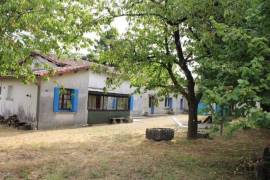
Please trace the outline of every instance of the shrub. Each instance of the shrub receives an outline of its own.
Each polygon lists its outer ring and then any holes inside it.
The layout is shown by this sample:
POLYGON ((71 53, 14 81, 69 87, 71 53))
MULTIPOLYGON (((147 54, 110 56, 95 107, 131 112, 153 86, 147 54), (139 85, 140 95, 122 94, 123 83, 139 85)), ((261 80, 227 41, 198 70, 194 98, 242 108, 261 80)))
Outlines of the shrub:
POLYGON ((270 113, 262 111, 261 109, 253 108, 254 109, 250 109, 249 114, 246 118, 241 118, 234 122, 229 124, 226 129, 227 135, 230 136, 236 131, 240 129, 259 128, 266 128, 270 129, 270 113))
POLYGON ((266 128, 270 129, 270 113, 268 112, 261 111, 260 109, 251 109, 250 111, 250 115, 248 117, 248 121, 250 121, 255 126, 259 128, 266 128))

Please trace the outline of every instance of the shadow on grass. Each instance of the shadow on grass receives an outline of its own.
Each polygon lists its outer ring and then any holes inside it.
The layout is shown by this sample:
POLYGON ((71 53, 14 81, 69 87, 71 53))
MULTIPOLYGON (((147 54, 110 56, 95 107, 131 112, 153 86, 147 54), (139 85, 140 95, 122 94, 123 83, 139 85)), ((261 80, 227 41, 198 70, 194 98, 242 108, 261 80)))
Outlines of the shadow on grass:
POLYGON ((188 141, 180 132, 172 142, 157 142, 146 140, 144 134, 127 132, 125 133, 100 136, 88 142, 71 142, 65 141, 58 143, 48 145, 44 144, 25 147, 25 146, 2 153, 6 155, 6 163, 2 165, 0 173, 9 174, 9 178, 50 179, 248 179, 252 179, 252 175, 240 170, 236 171, 239 165, 241 159, 250 157, 255 152, 260 151, 263 146, 269 141, 269 131, 262 132, 257 130, 251 130, 253 131, 241 132, 232 139, 216 138, 213 140, 201 140, 188 141))

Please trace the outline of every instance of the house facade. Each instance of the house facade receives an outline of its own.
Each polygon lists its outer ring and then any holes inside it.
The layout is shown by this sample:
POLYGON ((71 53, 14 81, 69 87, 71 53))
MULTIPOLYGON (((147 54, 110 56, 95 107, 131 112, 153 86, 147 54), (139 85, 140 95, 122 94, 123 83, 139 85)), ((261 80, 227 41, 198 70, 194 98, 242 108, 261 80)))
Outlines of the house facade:
POLYGON ((134 89, 130 87, 130 85, 127 81, 122 83, 116 88, 106 88, 106 81, 108 77, 106 72, 111 70, 105 67, 103 73, 98 73, 90 69, 89 73, 88 92, 88 107, 87 105, 88 111, 88 124, 105 123, 109 122, 111 118, 121 117, 128 118, 130 117, 130 95, 133 93, 134 89))
POLYGON ((134 116, 138 116, 145 115, 149 116, 154 115, 175 114, 178 114, 187 112, 188 108, 187 102, 185 98, 181 95, 178 95, 176 98, 172 95, 163 97, 159 97, 154 91, 149 91, 151 92, 147 92, 139 94, 133 94, 131 98, 133 98, 132 103, 133 101, 133 105, 131 107, 131 115, 134 116))
POLYGON ((23 119, 27 122, 31 124, 35 124, 36 123, 37 101, 37 87, 35 84, 31 84, 27 85, 16 79, 6 78, 2 78, 0 81, 0 115, 6 118, 15 114, 23 119))
POLYGON ((114 89, 107 89, 105 94, 104 90, 106 87, 106 81, 110 73, 106 75, 106 72, 98 73, 90 69, 89 74, 89 86, 88 117, 88 122, 91 123, 107 122, 108 118, 115 117, 124 117, 129 116, 134 117, 141 116, 164 115, 164 114, 173 113, 177 114, 186 112, 188 108, 186 99, 181 95, 177 97, 172 96, 163 97, 159 97, 155 91, 147 91, 139 94, 135 93, 135 88, 132 88, 129 82, 127 81, 122 82, 121 84, 114 89))
POLYGON ((75 127, 90 124, 103 123, 107 123, 113 118, 122 117, 127 118, 146 115, 148 116, 172 113, 184 113, 187 109, 187 105, 185 99, 180 95, 177 97, 170 96, 161 98, 157 96, 154 91, 149 91, 139 94, 134 93, 136 89, 131 87, 128 81, 123 82, 115 88, 106 88, 106 83, 108 76, 111 76, 110 69, 105 69, 98 72, 92 68, 92 64, 87 61, 81 60, 66 60, 62 61, 52 56, 46 56, 36 52, 31 55, 33 58, 32 69, 36 77, 36 82, 25 84, 20 79, 16 79, 12 77, 0 77, 0 115, 7 118, 13 115, 17 115, 19 121, 29 124, 35 129, 42 129, 61 128, 67 126, 71 126, 75 127), (55 72, 50 75, 48 68, 55 72), (50 79, 45 81, 45 77, 50 79))
POLYGON ((34 83, 24 84, 20 79, 16 79, 12 77, 1 77, 0 87, 1 91, 0 98, 0 114, 6 118, 12 115, 17 115, 19 121, 31 124, 34 129, 46 129, 63 127, 68 126, 79 126, 87 124, 87 111, 88 91, 89 65, 87 62, 79 61, 66 61, 60 62, 57 58, 42 55, 38 53, 32 53, 34 60, 32 68, 37 80, 34 83), (45 65, 52 69, 56 72, 53 76, 49 76, 49 72, 45 69, 45 65), (50 77, 49 81, 43 79, 48 76, 50 77))

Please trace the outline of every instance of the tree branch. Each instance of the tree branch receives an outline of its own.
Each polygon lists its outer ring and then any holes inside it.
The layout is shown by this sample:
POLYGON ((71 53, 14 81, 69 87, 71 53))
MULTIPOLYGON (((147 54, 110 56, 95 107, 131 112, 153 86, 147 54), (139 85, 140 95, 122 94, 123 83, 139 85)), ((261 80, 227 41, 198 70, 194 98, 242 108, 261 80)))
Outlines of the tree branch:
POLYGON ((143 13, 131 13, 117 14, 113 13, 113 12, 109 7, 105 7, 105 8, 112 17, 112 18, 123 17, 125 16, 130 17, 136 17, 149 16, 153 16, 158 18, 162 20, 167 24, 173 26, 178 25, 183 22, 187 20, 187 17, 182 17, 178 19, 174 20, 169 19, 169 18, 162 15, 158 13, 145 12, 143 13))
MULTIPOLYGON (((201 41, 200 37, 197 35, 199 34, 197 34, 193 31, 191 27, 188 27, 189 30, 196 40, 201 41)), ((203 43, 203 46, 206 50, 208 55, 209 55, 210 57, 211 53, 210 47, 209 49, 205 43, 203 43)))
POLYGON ((184 87, 179 84, 172 70, 172 65, 170 64, 169 63, 167 67, 166 65, 166 68, 170 77, 171 77, 171 79, 173 82, 176 88, 180 90, 181 94, 185 96, 187 98, 188 96, 187 92, 186 92, 184 87))
POLYGON ((165 47, 166 55, 170 55, 169 43, 167 35, 168 33, 168 28, 169 27, 165 26, 165 38, 164 42, 165 40, 164 44, 165 42, 165 47))

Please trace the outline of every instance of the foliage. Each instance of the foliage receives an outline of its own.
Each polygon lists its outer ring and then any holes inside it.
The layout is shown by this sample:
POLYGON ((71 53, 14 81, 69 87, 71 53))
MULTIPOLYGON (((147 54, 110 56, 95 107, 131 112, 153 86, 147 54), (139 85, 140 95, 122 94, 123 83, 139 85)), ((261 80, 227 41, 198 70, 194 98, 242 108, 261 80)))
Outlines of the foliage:
POLYGON ((237 131, 241 129, 244 130, 255 127, 252 125, 254 124, 252 124, 244 118, 241 118, 237 120, 232 123, 228 124, 227 125, 225 128, 226 136, 230 137, 237 131))
POLYGON ((201 67, 197 70, 201 76, 201 83, 204 87, 206 99, 212 103, 214 102, 221 105, 231 105, 240 109, 246 116, 250 108, 256 107, 256 103, 269 104, 269 96, 268 94, 270 81, 270 66, 269 59, 270 49, 269 22, 265 19, 270 18, 269 14, 270 4, 268 1, 261 0, 259 1, 239 1, 237 5, 243 4, 240 6, 234 6, 229 4, 221 19, 221 20, 211 16, 210 23, 211 30, 205 32, 207 37, 206 40, 211 47, 213 53, 211 57, 206 58, 200 63, 201 67), (234 9, 236 7, 242 7, 238 10, 234 9))
POLYGON ((0 75, 5 76, 11 74, 16 77, 23 77, 27 80, 33 79, 34 77, 31 73, 29 66, 31 63, 29 56, 32 50, 37 50, 46 53, 54 53, 61 54, 73 47, 77 48, 85 46, 90 43, 83 38, 84 32, 91 31, 94 27, 89 25, 91 24, 93 19, 92 15, 88 13, 89 9, 87 9, 92 2, 66 0, 61 1, 45 0, 26 0, 22 1, 12 0, 2 0, 0 3, 0 39, 1 43, 0 46, 0 75), (27 62, 23 64, 18 63, 23 60, 27 60, 27 62), (84 3, 85 8, 82 8, 82 2, 84 3), (22 69, 21 65, 24 65, 22 69))
POLYGON ((248 121, 253 124, 254 124, 255 127, 262 128, 266 128, 270 129, 270 113, 259 110, 254 108, 250 110, 250 115, 248 117, 248 121))
POLYGON ((188 102, 189 108, 189 129, 188 133, 190 137, 196 137, 197 127, 197 106, 202 94, 199 84, 199 77, 194 76, 194 72, 198 66, 198 62, 201 57, 196 57, 200 51, 209 51, 209 49, 203 41, 202 46, 195 42, 202 42, 203 38, 201 31, 206 27, 201 25, 209 20, 210 16, 219 16, 220 10, 216 8, 216 1, 212 0, 194 1, 188 1, 178 0, 168 1, 164 0, 158 1, 154 0, 138 1, 120 1, 106 1, 102 3, 103 7, 101 13, 106 18, 111 20, 118 17, 126 17, 129 23, 129 28, 126 33, 110 41, 110 48, 100 54, 100 63, 113 64, 120 73, 119 74, 130 80, 132 86, 145 90, 155 90, 161 95, 165 95, 172 94, 176 95, 180 93, 184 95, 188 102))
POLYGON ((255 108, 251 108, 248 113, 247 117, 241 118, 230 123, 228 125, 226 128, 226 134, 229 136, 233 135, 233 133, 240 129, 244 129, 255 128, 265 128, 270 129, 270 113, 260 110, 262 109, 255 108))

